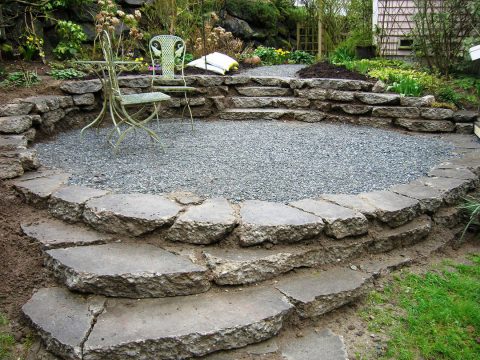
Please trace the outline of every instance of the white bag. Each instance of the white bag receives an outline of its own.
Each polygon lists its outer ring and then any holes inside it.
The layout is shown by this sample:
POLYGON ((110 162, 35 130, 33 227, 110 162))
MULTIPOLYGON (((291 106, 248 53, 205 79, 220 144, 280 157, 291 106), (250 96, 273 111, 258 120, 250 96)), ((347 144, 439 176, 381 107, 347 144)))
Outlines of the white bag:
POLYGON ((238 68, 239 65, 237 61, 227 55, 221 53, 215 52, 206 56, 208 65, 209 64, 225 70, 229 71, 233 68, 238 68))

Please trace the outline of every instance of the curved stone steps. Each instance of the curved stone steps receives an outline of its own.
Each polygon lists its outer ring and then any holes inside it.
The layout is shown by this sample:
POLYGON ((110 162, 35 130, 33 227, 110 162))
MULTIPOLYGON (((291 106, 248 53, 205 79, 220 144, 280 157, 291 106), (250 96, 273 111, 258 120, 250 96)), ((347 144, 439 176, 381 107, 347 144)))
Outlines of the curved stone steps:
POLYGON ((55 249, 46 251, 46 265, 53 270, 54 275, 71 290, 109 296, 135 298, 162 297, 197 294, 208 291, 210 284, 207 268, 192 263, 189 259, 169 252, 148 244, 134 243, 114 243, 105 245, 87 246, 63 249, 55 249))
MULTIPOLYGON (((277 334, 289 321, 318 316, 354 300, 368 290, 373 279, 399 267, 407 265, 440 249, 452 241, 453 235, 443 234, 405 249, 397 249, 385 256, 369 256, 358 261, 349 266, 339 265, 327 269, 300 270, 284 277, 270 286, 254 286, 243 289, 216 290, 197 295, 151 299, 126 299, 79 295, 62 288, 41 289, 23 306, 23 311, 43 338, 49 350, 65 358, 90 360, 105 359, 183 359, 202 356, 215 351, 233 349, 268 339, 277 334)), ((285 347, 280 346, 282 354, 285 347)))
MULTIPOLYGON (((23 307, 24 312, 38 330, 50 350, 66 358, 90 360, 99 359, 184 359, 203 355, 220 350, 236 348, 268 339, 278 333, 293 307, 280 292, 271 288, 255 288, 242 291, 200 294, 196 296, 156 299, 131 300, 125 299, 108 299, 100 311, 92 313, 92 297, 86 298, 58 288, 40 289, 23 307)), ((95 305, 101 298, 95 297, 95 305)))
POLYGON ((248 97, 269 97, 280 96, 278 97, 292 95, 292 89, 283 87, 253 86, 243 86, 241 87, 236 87, 237 92, 241 95, 248 97))
POLYGON ((305 98, 293 97, 278 97, 261 96, 257 97, 231 97, 229 101, 232 104, 233 108, 242 109, 246 109, 251 108, 255 109, 262 108, 308 108, 310 105, 310 100, 305 98))
POLYGON ((226 109, 219 113, 219 117, 224 120, 256 120, 260 119, 267 120, 293 120, 305 122, 318 122, 323 121, 326 117, 325 113, 315 110, 282 109, 280 108, 245 108, 247 109, 236 108, 232 109, 226 109))

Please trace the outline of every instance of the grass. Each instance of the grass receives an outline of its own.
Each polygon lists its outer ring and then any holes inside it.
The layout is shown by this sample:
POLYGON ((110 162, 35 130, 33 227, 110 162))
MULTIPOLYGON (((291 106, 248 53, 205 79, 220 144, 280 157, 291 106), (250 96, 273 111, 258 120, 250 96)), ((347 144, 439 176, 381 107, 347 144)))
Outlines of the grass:
POLYGON ((15 339, 6 329, 8 325, 8 321, 4 315, 0 312, 0 360, 5 360, 10 359, 12 349, 15 345, 15 339))
MULTIPOLYGON (((439 360, 445 359, 454 360, 480 360, 480 255, 471 256, 472 265, 445 263, 438 268, 422 275, 403 272, 388 285, 382 293, 374 291, 369 295, 367 308, 361 314, 364 319, 368 321, 369 331, 376 332, 383 332, 388 338, 386 351, 381 355, 380 359, 408 360, 412 359, 439 360)), ((358 360, 364 358, 357 355, 358 360)))

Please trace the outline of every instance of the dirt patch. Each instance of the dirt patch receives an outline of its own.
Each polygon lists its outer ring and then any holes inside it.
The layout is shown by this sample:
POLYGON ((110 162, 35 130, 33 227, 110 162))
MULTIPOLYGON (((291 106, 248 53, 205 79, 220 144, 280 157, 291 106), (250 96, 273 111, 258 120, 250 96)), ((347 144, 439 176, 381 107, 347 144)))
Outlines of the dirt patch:
POLYGON ((344 67, 334 65, 327 62, 323 61, 304 68, 298 71, 297 74, 300 78, 327 78, 344 79, 357 80, 372 81, 372 79, 364 75, 349 70, 344 67))
POLYGON ((54 283, 43 265, 43 257, 39 246, 27 238, 22 232, 20 226, 22 222, 36 221, 47 215, 43 212, 32 208, 22 203, 21 199, 4 183, 0 183, 0 252, 1 256, 0 275, 0 311, 6 315, 11 321, 13 330, 17 338, 22 334, 29 331, 24 322, 21 311, 21 306, 28 301, 34 290, 54 283))

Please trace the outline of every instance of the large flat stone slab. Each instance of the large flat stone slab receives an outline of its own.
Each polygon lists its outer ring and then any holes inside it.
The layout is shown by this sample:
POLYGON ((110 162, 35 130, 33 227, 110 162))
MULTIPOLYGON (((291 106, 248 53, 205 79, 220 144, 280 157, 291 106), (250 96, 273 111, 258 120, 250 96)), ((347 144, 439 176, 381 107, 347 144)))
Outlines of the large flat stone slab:
POLYGON ((343 341, 341 337, 331 332, 331 329, 324 329, 318 332, 313 331, 309 331, 301 337, 287 340, 279 349, 284 360, 348 360, 347 352, 343 341))
POLYGON ((28 143, 27 139, 22 135, 0 135, 0 151, 7 151, 14 150, 18 148, 26 148, 26 147, 28 143))
POLYGON ((364 215, 368 218, 374 218, 377 210, 372 204, 370 204, 367 200, 363 199, 357 195, 345 194, 321 194, 320 198, 339 205, 345 207, 358 211, 364 215))
POLYGON ((55 249, 47 251, 47 264, 54 272, 55 276, 63 282, 70 289, 82 292, 118 297, 140 298, 173 296, 194 294, 207 291, 210 286, 207 274, 207 268, 194 264, 187 258, 173 254, 157 247, 147 244, 116 243, 112 244, 79 247, 63 249, 55 249))
POLYGON ((105 298, 97 296, 81 296, 73 294, 66 289, 54 287, 55 288, 44 288, 35 293, 27 303, 22 308, 23 312, 31 322, 42 338, 46 345, 47 349, 64 358, 73 359, 81 359, 83 343, 87 338, 97 316, 104 309, 105 298))
POLYGON ((329 236, 337 239, 341 239, 348 236, 355 236, 362 235, 368 232, 368 220, 364 215, 357 211, 337 205, 324 200, 305 199, 289 204, 302 210, 313 214, 321 218, 325 224, 325 233, 329 236))
POLYGON ((393 193, 389 191, 375 191, 373 192, 359 194, 359 196, 367 201, 377 209, 376 214, 378 219, 383 222, 388 224, 389 226, 396 227, 404 224, 411 220, 419 213, 420 209, 419 201, 414 199, 393 193))
POLYGON ((13 182, 14 189, 23 196, 26 202, 38 206, 46 206, 49 198, 52 193, 63 186, 70 176, 70 174, 62 173, 55 173, 50 175, 29 180, 25 180, 19 179, 13 182))
POLYGON ((308 107, 310 103, 309 99, 296 97, 232 97, 230 100, 233 106, 233 107, 245 109, 246 108, 302 108, 308 107))
POLYGON ((48 201, 49 210, 52 215, 63 220, 71 222, 77 222, 82 220, 82 217, 85 203, 90 199, 103 196, 108 194, 108 191, 102 190, 81 186, 74 186, 65 186, 52 193, 48 201))
POLYGON ((451 205, 457 203, 460 199, 464 197, 468 191, 474 189, 474 180, 469 180, 448 178, 438 177, 423 177, 417 180, 421 184, 441 190, 443 193, 445 203, 451 205))
POLYGON ((293 306, 278 291, 268 288, 255 288, 236 292, 208 293, 195 296, 159 299, 129 300, 119 300, 109 301, 105 311, 98 319, 84 347, 84 360, 112 359, 182 359, 204 355, 216 351, 237 348, 267 339, 277 334, 293 306))
POLYGON ((217 242, 225 238, 228 234, 232 232, 237 223, 234 210, 228 201, 222 198, 208 199, 201 205, 191 207, 184 213, 179 216, 173 225, 169 230, 167 234, 167 238, 172 241, 176 241, 197 244, 207 244, 217 242))
POLYGON ((19 134, 29 129, 32 125, 32 120, 31 116, 27 115, 18 115, 16 116, 12 116, 0 117, 0 133, 9 134, 19 134))
POLYGON ((92 199, 86 202, 83 216, 88 223, 95 228, 107 232, 137 236, 154 230, 160 227, 171 225, 182 207, 173 201, 162 196, 143 194, 111 194, 101 197, 92 199))
POLYGON ((373 253, 386 252, 396 248, 404 247, 419 242, 428 236, 432 229, 432 222, 429 216, 424 215, 406 224, 394 229, 386 229, 374 235, 374 241, 369 248, 369 252, 373 253))
POLYGON ((323 229, 324 224, 321 218, 286 205, 278 203, 254 200, 249 200, 242 203, 240 212, 241 220, 241 224, 239 230, 239 240, 241 245, 246 246, 269 242, 274 244, 296 242, 314 237, 320 235, 323 229))
POLYGON ((419 201, 422 212, 434 212, 442 205, 443 201, 443 193, 441 190, 437 189, 418 183, 413 182, 413 183, 397 185, 389 189, 392 192, 415 199, 419 201))
POLYGON ((472 180, 478 183, 479 176, 474 173, 468 169, 456 168, 445 169, 441 168, 433 168, 428 174, 428 176, 437 177, 451 178, 465 180, 472 180))
POLYGON ((318 270, 308 274, 300 274, 280 281, 274 286, 288 297, 290 301, 294 303, 297 314, 302 318, 311 318, 321 315, 350 302, 362 295, 371 280, 371 275, 366 274, 361 272, 339 267, 324 271, 318 270))
POLYGON ((323 246, 309 249, 288 249, 276 250, 254 249, 230 249, 214 248, 203 251, 207 265, 213 273, 213 278, 216 283, 220 285, 234 285, 254 283, 272 278, 298 267, 313 266, 325 263, 323 257, 324 251, 323 246))
POLYGON ((276 96, 285 96, 289 94, 290 90, 289 88, 275 87, 235 87, 239 94, 250 97, 276 96))
POLYGON ((28 236, 41 244, 43 249, 63 248, 67 247, 99 244, 103 244, 112 240, 110 235, 101 234, 88 228, 81 226, 68 224, 62 221, 49 219, 39 222, 25 224, 21 224, 22 231, 28 236))

